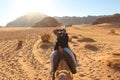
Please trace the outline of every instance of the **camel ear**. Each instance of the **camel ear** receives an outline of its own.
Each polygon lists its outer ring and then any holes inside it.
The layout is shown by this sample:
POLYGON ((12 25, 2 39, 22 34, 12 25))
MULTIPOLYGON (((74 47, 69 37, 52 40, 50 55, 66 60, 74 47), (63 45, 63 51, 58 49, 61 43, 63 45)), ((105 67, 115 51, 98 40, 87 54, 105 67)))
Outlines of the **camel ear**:
POLYGON ((73 80, 73 76, 69 70, 68 75, 70 79, 71 77, 71 80, 73 80))
POLYGON ((68 74, 71 75, 71 73, 72 72, 68 71, 68 74))
POLYGON ((56 76, 60 75, 59 74, 58 70, 57 72, 56 70, 56 76))

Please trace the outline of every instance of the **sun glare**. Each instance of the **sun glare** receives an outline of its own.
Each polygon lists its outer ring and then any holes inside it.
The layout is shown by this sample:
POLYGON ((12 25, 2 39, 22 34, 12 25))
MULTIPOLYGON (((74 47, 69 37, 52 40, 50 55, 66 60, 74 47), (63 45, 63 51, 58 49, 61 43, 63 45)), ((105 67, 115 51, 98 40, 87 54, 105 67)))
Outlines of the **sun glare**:
POLYGON ((43 13, 48 14, 51 12, 53 5, 53 0, 16 0, 15 5, 15 9, 14 9, 16 14, 22 14, 30 12, 39 12, 43 13))

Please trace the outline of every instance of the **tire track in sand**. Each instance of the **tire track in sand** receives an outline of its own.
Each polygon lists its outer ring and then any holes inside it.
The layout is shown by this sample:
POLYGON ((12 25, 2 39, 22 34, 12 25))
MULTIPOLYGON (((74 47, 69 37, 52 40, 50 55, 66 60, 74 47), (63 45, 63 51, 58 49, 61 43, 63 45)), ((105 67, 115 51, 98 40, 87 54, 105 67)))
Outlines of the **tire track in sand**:
POLYGON ((33 48, 32 52, 37 60, 41 63, 39 64, 44 64, 44 62, 41 56, 40 55, 40 49, 39 51, 38 46, 41 42, 41 39, 40 39, 38 40, 37 40, 33 46, 33 48))
MULTIPOLYGON (((19 59, 19 63, 22 64, 22 68, 27 74, 30 79, 30 80, 34 80, 34 74, 36 73, 33 67, 31 67, 25 62, 23 57, 22 57, 20 58, 19 59)), ((21 51, 20 53, 22 53, 21 51)))

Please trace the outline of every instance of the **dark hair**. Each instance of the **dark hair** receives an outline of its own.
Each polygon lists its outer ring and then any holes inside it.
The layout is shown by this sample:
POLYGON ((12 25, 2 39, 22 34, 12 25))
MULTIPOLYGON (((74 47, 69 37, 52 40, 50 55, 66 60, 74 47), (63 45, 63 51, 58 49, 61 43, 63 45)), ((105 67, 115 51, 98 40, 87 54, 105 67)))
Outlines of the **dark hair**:
POLYGON ((66 32, 66 29, 65 28, 61 29, 66 32))

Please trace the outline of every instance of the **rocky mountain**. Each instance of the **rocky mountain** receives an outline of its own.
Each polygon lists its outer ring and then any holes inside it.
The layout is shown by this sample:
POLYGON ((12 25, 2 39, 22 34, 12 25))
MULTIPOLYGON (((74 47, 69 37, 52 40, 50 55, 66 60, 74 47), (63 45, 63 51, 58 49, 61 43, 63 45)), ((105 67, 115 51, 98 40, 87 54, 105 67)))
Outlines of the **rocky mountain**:
POLYGON ((96 19, 95 23, 94 21, 93 24, 95 25, 96 24, 109 23, 120 23, 120 14, 114 14, 114 15, 101 18, 96 19))
POLYGON ((20 17, 13 21, 9 22, 6 26, 7 27, 29 27, 33 25, 37 22, 38 22, 43 19, 43 18, 47 16, 47 15, 42 14, 38 13, 29 13, 25 15, 20 17))
MULTIPOLYGON (((43 14, 37 13, 29 13, 25 15, 20 17, 13 21, 9 22, 6 26, 7 27, 30 27, 34 25, 40 21, 44 18, 48 16, 43 14)), ((105 17, 103 16, 94 16, 80 17, 73 16, 73 17, 68 16, 58 17, 56 16, 53 18, 57 19, 58 22, 64 25, 72 25, 70 24, 75 25, 84 24, 88 24, 92 23, 98 18, 105 17)))
POLYGON ((60 25, 60 24, 55 18, 51 17, 45 17, 45 18, 38 22, 34 25, 32 26, 35 27, 56 27, 60 25))
POLYGON ((74 17, 65 16, 63 17, 55 17, 59 22, 65 25, 71 25, 69 24, 75 25, 84 24, 88 24, 92 23, 98 18, 105 17, 103 16, 90 16, 84 17, 80 17, 72 16, 74 17))

